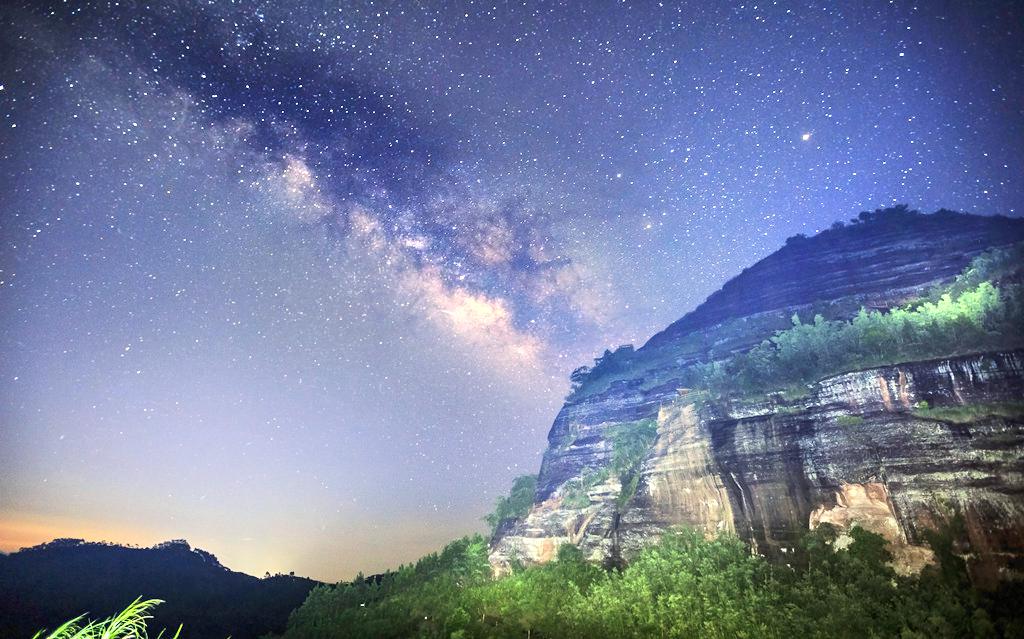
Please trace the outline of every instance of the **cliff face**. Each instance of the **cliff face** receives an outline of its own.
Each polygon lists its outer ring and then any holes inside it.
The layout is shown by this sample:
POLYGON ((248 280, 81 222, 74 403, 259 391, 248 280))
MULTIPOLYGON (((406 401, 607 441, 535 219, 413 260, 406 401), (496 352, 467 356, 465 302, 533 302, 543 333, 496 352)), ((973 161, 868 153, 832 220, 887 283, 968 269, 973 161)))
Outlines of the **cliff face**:
MULTIPOLYGON (((680 389, 673 370, 758 342, 786 321, 795 308, 831 309, 833 317, 848 314, 873 299, 893 303, 958 273, 980 250, 1022 239, 1021 221, 968 217, 965 234, 925 240, 912 228, 844 229, 816 247, 839 252, 815 257, 817 273, 796 272, 777 253, 744 273, 707 302, 597 379, 586 379, 555 418, 542 464, 534 507, 525 518, 502 524, 492 542, 491 564, 500 572, 514 559, 539 563, 554 558, 560 543, 575 543, 594 561, 626 559, 672 525, 685 524, 712 533, 729 530, 749 542, 753 550, 784 562, 808 529, 827 522, 843 530, 858 524, 889 539, 898 570, 916 571, 931 559, 924 535, 960 513, 967 526, 961 546, 976 579, 983 582, 1024 575, 1024 426, 1017 412, 998 411, 998 405, 1024 399, 1024 352, 1010 351, 904 364, 834 376, 814 384, 804 398, 787 401, 777 396, 758 402, 722 402, 680 389), (657 436, 636 472, 635 486, 622 487, 619 477, 584 482, 608 466, 613 454, 612 429, 621 424, 656 419, 657 436), (759 301, 741 309, 731 291, 750 291, 767 276, 786 292, 764 293, 759 301), (968 405, 975 411, 965 419, 940 409, 968 405), (847 271, 820 272, 827 263, 844 264, 847 271), (895 275, 878 280, 885 269, 895 275)), ((819 238, 800 241, 799 256, 810 256, 819 238)))
MULTIPOLYGON (((981 581, 1022 573, 1024 551, 1024 421, 985 413, 964 424, 929 415, 935 408, 1017 401, 1024 396, 1024 352, 1013 351, 886 367, 841 375, 818 382, 808 397, 790 402, 775 401, 726 407, 696 402, 684 396, 664 397, 657 409, 657 440, 642 466, 635 494, 622 506, 618 480, 612 479, 589 490, 589 504, 582 508, 566 508, 558 491, 543 497, 526 518, 507 527, 495 540, 491 561, 499 568, 514 558, 541 562, 552 558, 561 542, 577 543, 594 561, 630 555, 672 525, 685 524, 712 533, 729 530, 749 542, 759 553, 784 560, 808 529, 826 521, 844 530, 855 524, 881 534, 891 542, 899 570, 915 571, 931 558, 923 536, 958 511, 965 519, 971 569, 981 581), (932 410, 914 410, 925 401, 932 410)), ((565 450, 548 451, 542 472, 548 485, 554 468, 568 481, 588 467, 601 467, 611 450, 600 433, 609 423, 589 425, 565 450)))

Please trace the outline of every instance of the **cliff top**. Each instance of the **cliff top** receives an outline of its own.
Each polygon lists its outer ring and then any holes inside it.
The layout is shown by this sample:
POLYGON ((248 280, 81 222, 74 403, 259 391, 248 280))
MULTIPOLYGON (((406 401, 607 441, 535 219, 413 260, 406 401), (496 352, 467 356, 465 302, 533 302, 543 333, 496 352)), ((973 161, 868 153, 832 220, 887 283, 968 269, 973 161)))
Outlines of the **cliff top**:
POLYGON ((811 238, 800 235, 789 238, 783 247, 749 267, 727 282, 695 309, 651 338, 643 348, 658 347, 689 333, 732 319, 856 295, 868 299, 934 283, 956 276, 980 251, 1024 240, 1024 219, 959 213, 943 209, 931 214, 923 214, 901 206, 862 213, 848 224, 838 223, 811 238))

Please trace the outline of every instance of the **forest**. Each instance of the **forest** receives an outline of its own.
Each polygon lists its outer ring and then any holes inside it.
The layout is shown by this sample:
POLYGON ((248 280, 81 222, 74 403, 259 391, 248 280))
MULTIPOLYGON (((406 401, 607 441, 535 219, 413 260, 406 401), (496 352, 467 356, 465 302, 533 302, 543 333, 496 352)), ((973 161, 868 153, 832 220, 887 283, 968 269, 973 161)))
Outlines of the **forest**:
MULTIPOLYGON (((260 578, 227 569, 214 555, 179 539, 147 547, 132 547, 73 539, 58 539, 7 555, 0 553, 0 638, 27 638, 38 630, 85 613, 93 621, 120 611, 136 597, 155 597, 165 601, 158 606, 148 605, 137 609, 151 616, 150 626, 171 629, 183 624, 188 638, 257 637, 284 629, 289 613, 302 603, 318 581, 281 573, 260 578)), ((84 639, 94 636, 112 639, 120 635, 103 636, 96 625, 88 633, 81 628, 66 636, 84 639)))
POLYGON ((844 541, 831 526, 823 525, 806 536, 791 565, 775 565, 753 554, 740 539, 726 534, 710 540, 691 530, 673 530, 623 568, 602 567, 585 561, 576 546, 563 545, 556 560, 542 566, 520 567, 499 579, 491 579, 486 540, 479 536, 466 537, 379 580, 356 579, 353 583, 317 587, 291 618, 283 639, 362 637, 580 637, 850 637, 900 637, 904 639, 1022 636, 1024 621, 1013 604, 1022 595, 1019 585, 1002 588, 997 596, 975 590, 969 584, 963 562, 954 552, 952 529, 930 537, 939 562, 917 576, 899 576, 886 562, 891 558, 882 537, 855 527, 844 541))

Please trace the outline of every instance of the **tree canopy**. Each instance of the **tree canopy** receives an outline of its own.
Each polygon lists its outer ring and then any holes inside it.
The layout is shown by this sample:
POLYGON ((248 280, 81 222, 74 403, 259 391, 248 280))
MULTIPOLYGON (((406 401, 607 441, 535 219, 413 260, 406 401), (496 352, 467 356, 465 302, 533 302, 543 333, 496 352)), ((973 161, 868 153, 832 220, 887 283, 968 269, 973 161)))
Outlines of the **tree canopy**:
POLYGON ((728 534, 710 540, 692 530, 672 531, 632 560, 625 568, 607 570, 586 562, 577 547, 563 544, 555 561, 492 579, 487 566, 486 545, 480 536, 464 538, 375 584, 361 581, 317 588, 291 618, 283 639, 438 637, 443 638, 631 638, 666 637, 828 638, 897 637, 904 639, 1017 636, 1024 628, 1019 609, 1011 604, 1021 588, 1009 585, 999 596, 970 589, 962 561, 952 553, 948 536, 938 536, 935 546, 940 562, 917 576, 898 576, 887 562, 891 559, 884 538, 856 527, 850 531, 851 544, 835 544, 839 532, 826 524, 807 534, 791 567, 775 565, 752 553, 744 542, 728 534))

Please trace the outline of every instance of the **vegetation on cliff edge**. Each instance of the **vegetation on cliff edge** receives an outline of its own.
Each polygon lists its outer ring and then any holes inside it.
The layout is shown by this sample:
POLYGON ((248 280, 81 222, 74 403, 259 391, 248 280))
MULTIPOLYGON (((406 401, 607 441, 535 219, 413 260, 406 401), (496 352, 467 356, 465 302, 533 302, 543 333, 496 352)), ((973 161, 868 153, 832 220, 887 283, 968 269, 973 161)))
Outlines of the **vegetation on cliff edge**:
POLYGON ((504 520, 521 518, 526 515, 532 507, 537 483, 537 475, 524 475, 516 478, 508 496, 500 496, 496 501, 494 510, 483 518, 490 526, 492 535, 504 520))
POLYGON ((970 423, 986 417, 1000 417, 1019 421, 1024 419, 1024 402, 994 402, 990 403, 969 404, 954 406, 930 408, 926 405, 917 407, 912 411, 918 417, 956 423, 970 423))
POLYGON ((908 361, 929 359, 1024 346, 1024 289, 1019 281, 1008 277, 1024 263, 1024 246, 1018 245, 1012 248, 991 251, 980 256, 951 284, 907 305, 885 311, 862 309, 852 320, 827 320, 818 314, 807 324, 795 313, 789 329, 779 331, 756 347, 726 359, 692 366, 681 373, 685 384, 708 389, 718 395, 747 395, 776 390, 802 388, 815 381, 840 373, 908 361))
MULTIPOLYGON (((677 336, 671 342, 638 350, 628 345, 606 352, 589 367, 580 367, 571 374, 572 389, 567 400, 573 403, 606 390, 619 382, 645 391, 666 384, 703 388, 730 395, 748 395, 780 390, 792 393, 823 377, 852 370, 918 359, 927 359, 1024 346, 1024 300, 1021 271, 1024 266, 1024 243, 980 253, 952 282, 939 285, 917 299, 884 311, 861 307, 855 296, 815 302, 799 308, 799 315, 780 310, 726 320, 710 328, 677 336), (870 343, 860 350, 858 338, 866 338, 870 343), (787 367, 794 362, 799 366, 794 370, 787 367)), ((862 216, 862 221, 910 219, 919 215, 899 208, 862 216)), ((826 243, 832 230, 820 234, 826 243)))
POLYGON ((649 418, 636 421, 613 424, 607 427, 604 437, 611 443, 612 453, 608 462, 604 467, 589 472, 568 482, 563 490, 563 506, 570 508, 583 508, 590 505, 589 491, 607 481, 612 477, 616 477, 621 485, 617 504, 622 507, 635 492, 639 475, 640 465, 650 449, 657 435, 657 424, 655 419, 649 418))

